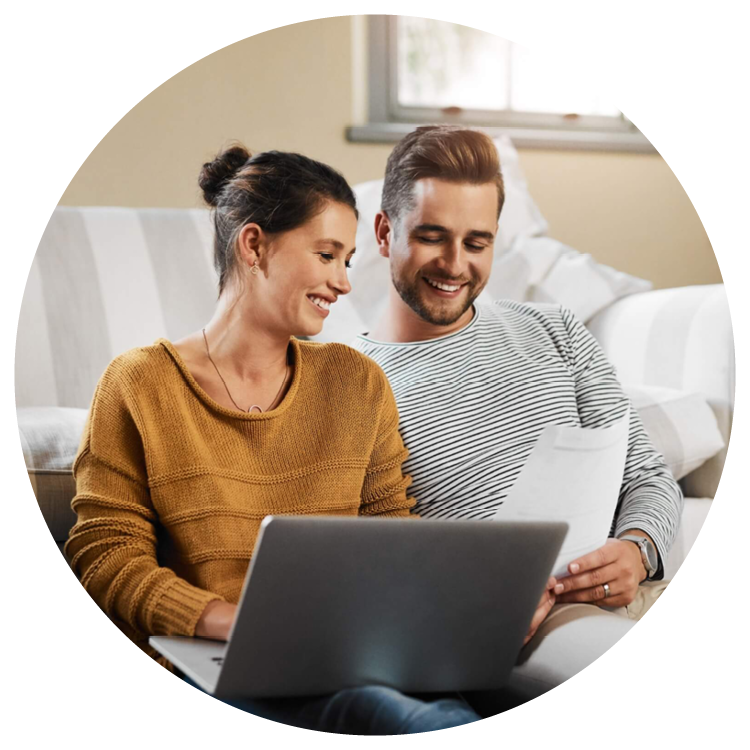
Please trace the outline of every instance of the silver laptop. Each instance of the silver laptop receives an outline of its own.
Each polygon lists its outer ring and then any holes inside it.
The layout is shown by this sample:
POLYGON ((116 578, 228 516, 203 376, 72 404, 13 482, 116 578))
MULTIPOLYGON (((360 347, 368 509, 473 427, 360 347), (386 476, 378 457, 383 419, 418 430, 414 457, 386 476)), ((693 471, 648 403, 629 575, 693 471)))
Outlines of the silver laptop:
POLYGON ((228 642, 186 637, 151 637, 149 643, 203 689, 219 698, 246 697, 260 698, 322 695, 353 686, 382 685, 412 693, 502 688, 511 671, 568 527, 563 523, 505 523, 488 521, 278 516, 263 521, 228 642))

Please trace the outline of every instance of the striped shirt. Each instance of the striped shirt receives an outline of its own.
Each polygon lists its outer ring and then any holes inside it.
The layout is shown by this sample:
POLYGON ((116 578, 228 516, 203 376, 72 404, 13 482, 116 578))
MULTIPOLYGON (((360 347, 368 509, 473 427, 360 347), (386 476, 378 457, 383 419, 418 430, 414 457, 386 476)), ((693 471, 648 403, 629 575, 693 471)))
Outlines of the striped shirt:
POLYGON ((401 435, 410 454, 402 469, 413 477, 412 492, 417 501, 416 511, 423 517, 491 519, 506 497, 545 426, 550 424, 594 428, 607 427, 630 411, 630 430, 626 466, 611 534, 616 535, 630 529, 640 529, 652 538, 659 552, 661 577, 663 561, 676 535, 683 502, 682 493, 662 458, 655 448, 596 340, 569 310, 558 306, 501 301, 492 305, 476 305, 473 320, 460 331, 437 339, 402 343, 382 343, 359 335, 352 346, 376 361, 388 375, 399 409, 401 435))

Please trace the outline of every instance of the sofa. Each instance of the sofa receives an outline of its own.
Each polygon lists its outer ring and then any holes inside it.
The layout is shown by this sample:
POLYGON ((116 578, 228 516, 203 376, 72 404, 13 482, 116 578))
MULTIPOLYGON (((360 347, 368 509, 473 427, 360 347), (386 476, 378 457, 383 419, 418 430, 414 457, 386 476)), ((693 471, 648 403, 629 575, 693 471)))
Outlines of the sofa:
MULTIPOLYGON (((22 446, 32 488, 53 540, 61 547, 75 518, 69 504, 75 491, 71 468, 98 378, 114 356, 133 347, 147 345, 164 336, 172 341, 203 327, 212 315, 218 292, 212 261, 212 231, 209 212, 198 209, 58 207, 50 218, 29 273, 19 318, 15 363, 16 400, 22 446)), ((650 283, 605 266, 549 237, 547 224, 528 191, 514 147, 506 138, 497 140, 507 193, 496 244, 492 277, 482 299, 487 302, 500 297, 567 305, 585 322, 611 360, 657 446, 683 487, 686 500, 679 535, 665 564, 665 577, 673 577, 690 549, 711 506, 718 485, 731 429, 734 393, 734 353, 730 315, 723 284, 652 291, 650 283)), ((389 277, 387 262, 377 255, 371 224, 379 205, 381 181, 356 186, 360 216, 351 294, 337 302, 320 339, 346 342, 369 325, 382 306, 389 277)))

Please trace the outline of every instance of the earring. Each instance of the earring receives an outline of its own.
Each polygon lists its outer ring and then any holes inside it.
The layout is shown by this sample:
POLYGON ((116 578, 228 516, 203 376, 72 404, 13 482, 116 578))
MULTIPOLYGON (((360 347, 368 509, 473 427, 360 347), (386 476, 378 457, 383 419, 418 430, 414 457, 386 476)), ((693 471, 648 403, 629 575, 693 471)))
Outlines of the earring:
POLYGON ((253 275, 257 275, 259 270, 257 265, 257 261, 254 261, 251 267, 251 272, 253 275))

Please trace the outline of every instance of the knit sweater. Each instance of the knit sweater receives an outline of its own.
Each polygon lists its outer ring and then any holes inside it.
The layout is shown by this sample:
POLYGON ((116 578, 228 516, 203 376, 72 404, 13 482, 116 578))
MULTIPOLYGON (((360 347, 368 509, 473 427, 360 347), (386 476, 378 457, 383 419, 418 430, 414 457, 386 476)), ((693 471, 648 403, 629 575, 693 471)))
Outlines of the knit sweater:
POLYGON ((113 621, 146 651, 148 635, 193 635, 200 615, 212 599, 237 603, 262 519, 271 514, 408 516, 414 501, 405 494, 410 481, 400 470, 407 453, 398 432, 398 414, 388 381, 375 363, 346 346, 292 341, 294 372, 289 390, 276 410, 249 414, 221 407, 202 390, 173 346, 163 338, 150 347, 131 350, 112 361, 97 386, 74 468, 77 493, 72 504, 78 518, 66 545, 66 553, 82 584, 113 621))

